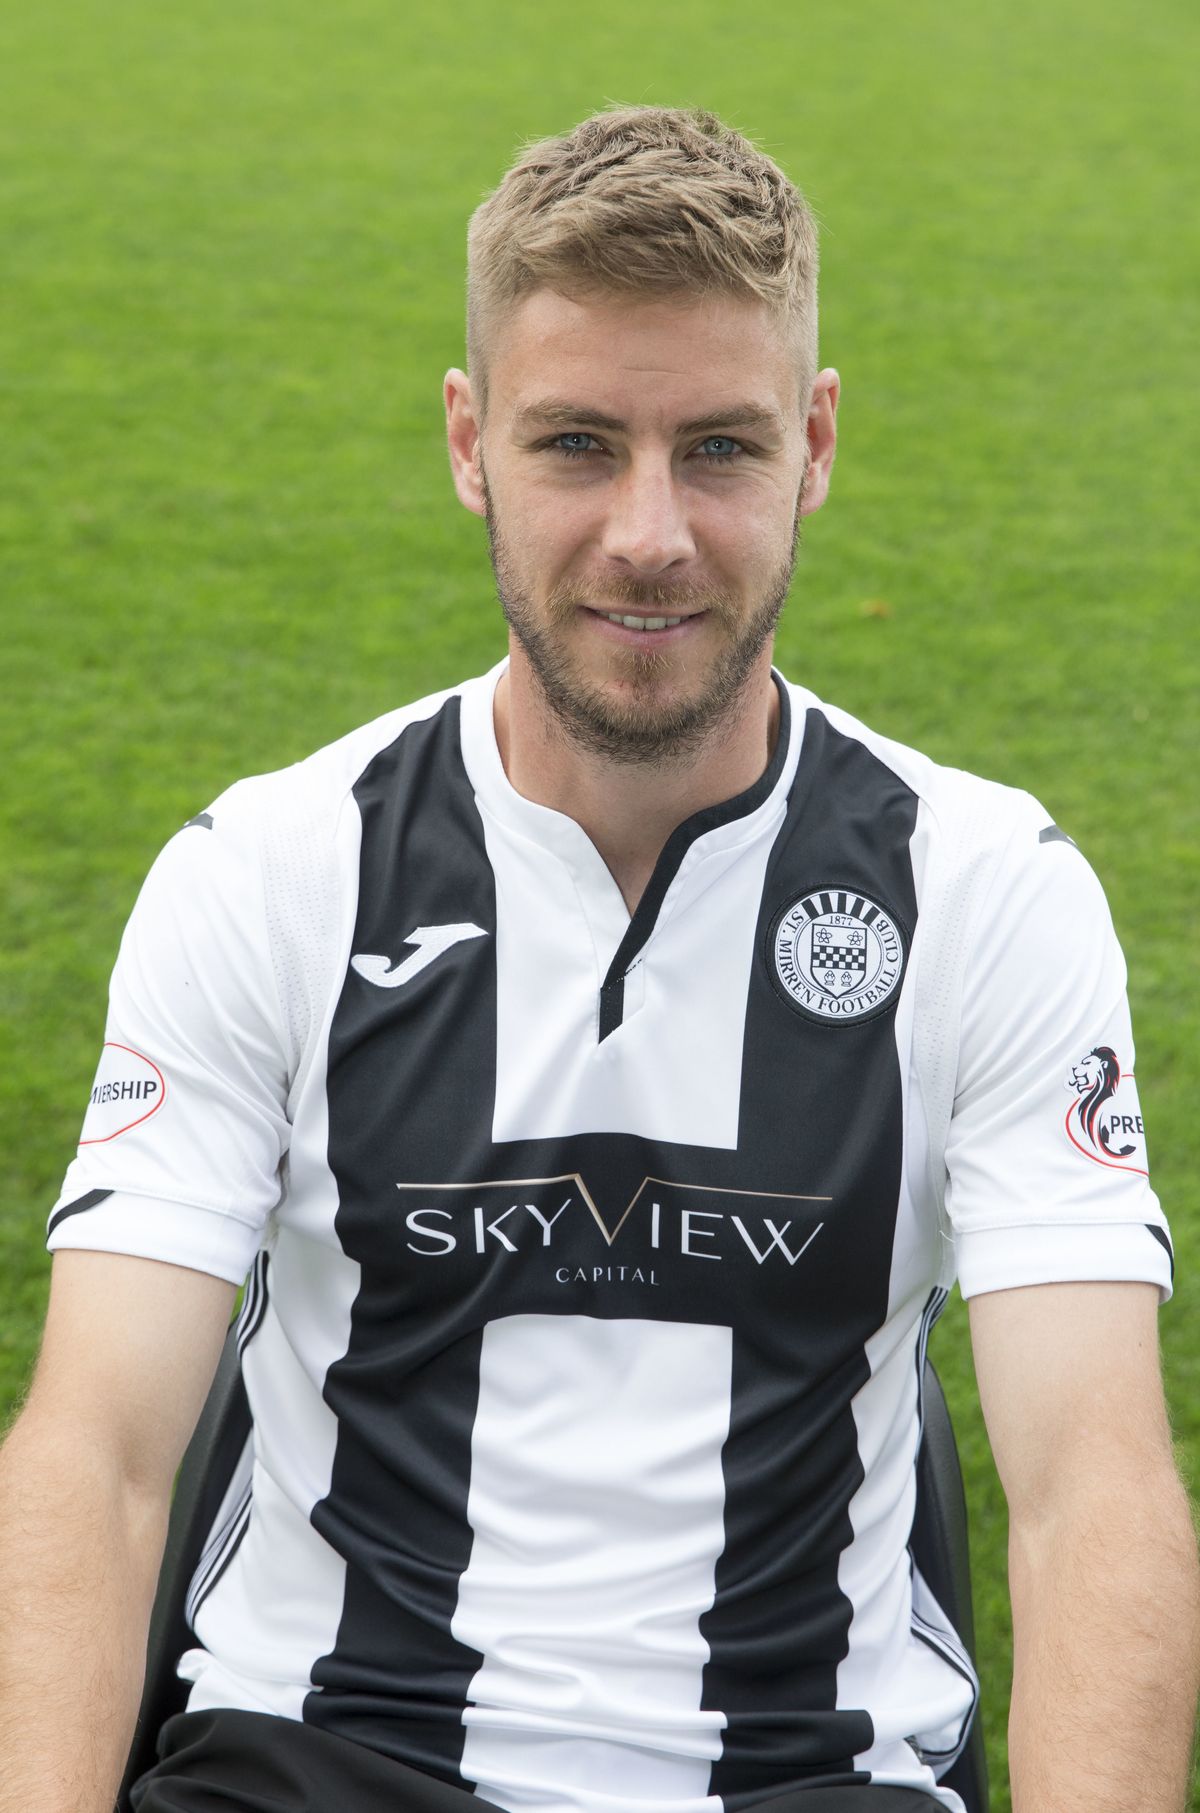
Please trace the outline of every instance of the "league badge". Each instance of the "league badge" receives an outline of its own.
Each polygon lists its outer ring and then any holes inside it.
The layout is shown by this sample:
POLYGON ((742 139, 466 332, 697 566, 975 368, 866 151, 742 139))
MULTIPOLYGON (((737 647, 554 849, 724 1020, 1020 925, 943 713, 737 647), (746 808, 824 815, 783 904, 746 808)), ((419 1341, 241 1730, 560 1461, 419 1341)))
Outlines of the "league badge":
POLYGON ((1123 1073, 1116 1053, 1107 1046, 1098 1046, 1079 1060, 1064 1081, 1073 1098, 1065 1119, 1065 1128, 1072 1145, 1084 1156, 1105 1167, 1148 1175, 1144 1130, 1133 1073, 1123 1073))
POLYGON ((162 1070, 150 1059, 129 1047, 111 1041, 105 1043, 90 1095, 79 1144, 83 1146, 106 1143, 146 1121, 161 1108, 166 1097, 166 1080, 162 1070))
POLYGON ((902 979, 907 955, 907 939, 897 919, 877 903, 850 888, 815 888, 779 912, 771 928, 767 965, 775 982, 790 1004, 807 1017, 823 1023, 843 1023, 871 1018, 893 1005, 902 979))

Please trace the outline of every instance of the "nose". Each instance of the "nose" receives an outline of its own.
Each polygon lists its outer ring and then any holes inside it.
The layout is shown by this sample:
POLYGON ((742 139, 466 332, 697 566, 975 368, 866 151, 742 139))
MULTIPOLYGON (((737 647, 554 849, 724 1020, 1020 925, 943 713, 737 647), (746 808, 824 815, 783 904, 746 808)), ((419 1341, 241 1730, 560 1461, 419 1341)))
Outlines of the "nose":
POLYGON ((604 556, 646 575, 655 575, 678 563, 691 559, 697 550, 669 459, 646 459, 633 461, 613 484, 601 544, 604 556))

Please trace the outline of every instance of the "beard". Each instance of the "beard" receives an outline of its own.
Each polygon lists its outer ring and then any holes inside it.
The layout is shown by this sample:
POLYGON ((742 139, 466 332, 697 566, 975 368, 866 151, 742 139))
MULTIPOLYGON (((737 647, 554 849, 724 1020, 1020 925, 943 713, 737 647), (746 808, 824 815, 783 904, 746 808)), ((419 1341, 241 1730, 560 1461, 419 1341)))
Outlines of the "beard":
POLYGON ((798 498, 790 550, 748 611, 718 588, 683 581, 667 585, 614 576, 599 587, 585 587, 564 578, 538 607, 524 588, 495 512, 485 473, 482 483, 489 548, 498 595, 507 623, 522 649, 554 721, 579 749, 630 766, 697 754, 718 727, 734 724, 745 706, 747 682, 776 629, 788 593, 798 553, 801 522, 798 498), (581 608, 615 612, 637 610, 649 615, 678 616, 703 611, 723 635, 723 645, 697 694, 685 699, 662 697, 677 668, 670 652, 617 646, 610 651, 621 687, 617 697, 582 678, 565 647, 565 635, 581 608))

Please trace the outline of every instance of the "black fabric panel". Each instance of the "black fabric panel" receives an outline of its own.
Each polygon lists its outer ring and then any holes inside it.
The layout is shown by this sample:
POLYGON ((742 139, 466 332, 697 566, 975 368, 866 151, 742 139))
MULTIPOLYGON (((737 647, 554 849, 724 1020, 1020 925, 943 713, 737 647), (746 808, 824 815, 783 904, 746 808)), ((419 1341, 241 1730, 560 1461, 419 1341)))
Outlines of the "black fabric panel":
POLYGON ((90 1210, 111 1196, 113 1192, 109 1189, 95 1189, 57 1210, 50 1219, 47 1230, 47 1237, 67 1218, 90 1210))
POLYGON ((131 1804, 136 1813, 213 1813, 224 1807, 231 1813, 399 1813, 498 1813, 492 1803, 334 1735, 272 1715, 226 1709, 176 1715, 166 1723, 159 1739, 159 1763, 131 1789, 131 1804))
MULTIPOLYGON (((158 1765, 133 1786, 130 1801, 135 1813, 314 1813, 452 1813, 497 1813, 494 1803, 323 1732, 266 1714, 221 1709, 173 1716, 161 1733, 158 1765)), ((941 1805, 919 1791, 888 1787, 839 1787, 784 1794, 756 1804, 756 1813, 924 1813, 941 1805)))
POLYGON ((788 816, 767 868, 746 1020, 739 1143, 742 1170, 778 1193, 816 1189, 829 1198, 800 1225, 821 1228, 794 1274, 790 1316, 751 1324, 735 1343, 733 1410, 725 1451, 726 1543, 716 1573, 716 1600, 700 1627, 711 1648, 701 1703, 727 1713, 723 1754, 713 1765, 710 1788, 732 1809, 809 1777, 858 1781, 852 1759, 873 1743, 873 1723, 865 1710, 836 1710, 837 1668, 847 1654, 852 1607, 838 1584, 838 1563, 853 1534, 847 1506, 864 1477, 851 1401, 870 1376, 864 1344, 886 1319, 903 1150, 902 1096, 891 1009, 860 1023, 817 1024, 790 1005, 776 985, 770 929, 780 910, 820 885, 852 890, 880 906, 911 936, 917 914, 910 850, 918 803, 914 794, 864 747, 812 711, 788 816))
POLYGON ((945 1813, 942 1803, 918 1790, 872 1784, 867 1786, 810 1787, 766 1800, 753 1803, 755 1813, 930 1813, 945 1813))
POLYGON ((434 718, 411 726, 370 764, 354 790, 362 821, 360 901, 352 949, 402 958, 406 936, 420 925, 473 922, 488 934, 453 945, 401 988, 380 988, 349 970, 332 1024, 328 1066, 329 1160, 340 1194, 335 1226, 345 1252, 363 1268, 347 1354, 329 1371, 323 1395, 340 1420, 330 1493, 312 1512, 313 1525, 348 1561, 343 1614, 334 1651, 315 1664, 304 1719, 398 1755, 433 1774, 457 1780, 464 1739, 461 1710, 482 1657, 450 1635, 459 1579, 469 1559, 472 1536, 466 1515, 482 1324, 449 1327, 402 1238, 403 1210, 396 1179, 442 1177, 458 1157, 471 1168, 471 1139, 489 1138, 495 1090, 495 894, 474 799, 461 759, 459 700, 455 697, 434 718))

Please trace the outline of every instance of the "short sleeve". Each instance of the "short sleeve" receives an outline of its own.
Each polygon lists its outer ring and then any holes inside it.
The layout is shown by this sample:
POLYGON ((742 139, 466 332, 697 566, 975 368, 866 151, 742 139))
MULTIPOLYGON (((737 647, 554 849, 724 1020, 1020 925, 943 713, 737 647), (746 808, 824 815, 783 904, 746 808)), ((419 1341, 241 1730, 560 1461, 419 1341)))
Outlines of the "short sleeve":
POLYGON ((1124 961, 1100 884, 1082 855, 1033 801, 1027 801, 980 914, 965 975, 957 1089, 946 1154, 947 1206, 955 1247, 962 1296, 1028 1284, 1091 1280, 1136 1280, 1156 1283, 1164 1302, 1172 1292, 1173 1257, 1167 1224, 1149 1182, 1145 1129, 1138 1100, 1124 961))
POLYGON ((267 937, 261 869, 253 818, 241 783, 172 838, 154 864, 127 924, 111 982, 105 1042, 88 1102, 79 1147, 49 1220, 47 1246, 125 1253, 180 1264, 240 1283, 247 1273, 281 1193, 281 1169, 288 1145, 288 1057, 267 937))

